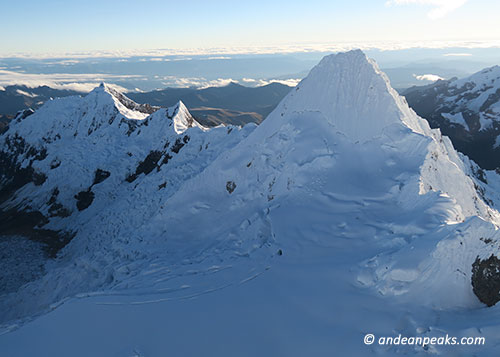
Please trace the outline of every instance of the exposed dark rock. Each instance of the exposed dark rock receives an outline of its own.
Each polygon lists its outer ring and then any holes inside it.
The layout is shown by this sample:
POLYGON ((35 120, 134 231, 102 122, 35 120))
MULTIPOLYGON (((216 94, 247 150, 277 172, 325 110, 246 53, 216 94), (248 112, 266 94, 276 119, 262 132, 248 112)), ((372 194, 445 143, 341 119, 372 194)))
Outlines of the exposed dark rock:
POLYGON ((49 208, 49 213, 50 217, 69 217, 72 213, 60 203, 58 202, 54 202, 49 208))
POLYGON ((32 178, 33 183, 37 186, 40 186, 46 181, 47 177, 45 174, 33 171, 32 178))
POLYGON ((60 166, 61 162, 59 159, 55 159, 51 161, 50 166, 51 169, 54 169, 60 166))
POLYGON ((138 125, 138 121, 125 119, 123 118, 120 122, 120 128, 122 124, 123 124, 127 125, 128 129, 127 130, 127 136, 129 136, 137 129, 138 125))
POLYGON ((473 290, 478 299, 489 307, 495 305, 500 299, 500 260, 492 254, 488 259, 481 260, 478 256, 472 266, 472 277, 471 279, 473 290))
POLYGON ((140 162, 134 174, 129 175, 126 179, 130 183, 134 181, 139 175, 143 173, 147 175, 148 174, 158 167, 158 163, 161 158, 163 154, 161 151, 151 151, 145 159, 145 160, 140 162))
POLYGON ((107 179, 111 174, 109 171, 101 170, 102 169, 98 169, 95 171, 95 175, 94 180, 92 185, 95 185, 100 183, 107 179))
POLYGON ((45 174, 35 171, 31 165, 23 167, 16 161, 17 155, 9 152, 0 151, 0 203, 4 201, 20 188, 31 182, 38 186, 42 185, 47 178, 45 174))
POLYGON ((43 225, 47 223, 47 219, 39 211, 30 211, 28 207, 24 209, 18 208, 2 211, 0 211, 0 235, 20 235, 41 243, 44 245, 44 249, 50 257, 55 257, 58 251, 64 247, 74 236, 72 233, 39 228, 43 225))
MULTIPOLYGON (((44 173, 36 171, 32 165, 35 160, 43 160, 48 156, 45 148, 36 149, 28 145, 22 137, 15 135, 5 138, 6 151, 0 151, 0 203, 5 202, 19 189, 29 183, 39 186, 45 182, 47 177, 44 173), (29 166, 23 167, 19 162, 23 158, 31 158, 29 166)), ((49 221, 42 213, 27 206, 22 206, 0 211, 0 235, 21 235, 44 244, 44 248, 50 256, 55 256, 59 250, 71 240, 72 235, 66 232, 60 232, 40 228, 49 221)), ((49 215, 64 217, 71 214, 62 204, 57 202, 58 189, 55 189, 49 201, 49 215)), ((17 118, 22 120, 23 114, 17 118)), ((29 111, 23 115, 30 115, 29 111)))
POLYGON ((159 166, 161 166, 168 163, 171 158, 172 160, 172 156, 168 153, 165 153, 165 154, 162 161, 159 166))
POLYGON ((78 200, 76 204, 79 211, 85 210, 87 208, 91 205, 94 199, 94 193, 89 189, 86 191, 82 191, 75 195, 75 199, 78 200))
POLYGON ((49 199, 48 204, 49 205, 50 205, 56 202, 57 198, 59 194, 59 189, 56 187, 52 192, 51 198, 49 199))
POLYGON ((231 194, 235 191, 236 186, 235 182, 231 181, 227 181, 226 185, 226 189, 230 195, 231 194))
POLYGON ((177 154, 178 154, 180 150, 185 144, 185 142, 179 138, 177 138, 174 144, 171 149, 171 151, 177 154))
POLYGON ((29 116, 33 114, 34 114, 34 110, 30 108, 23 110, 17 113, 15 119, 19 122, 23 120, 29 116))
POLYGON ((59 194, 59 189, 56 187, 53 191, 51 196, 47 204, 49 207, 49 216, 52 217, 67 217, 71 215, 71 212, 60 203, 56 201, 59 194))
POLYGON ((478 167, 477 169, 474 167, 472 167, 472 170, 475 177, 481 181, 486 184, 488 184, 485 174, 484 170, 478 167))
POLYGON ((17 135, 9 136, 4 140, 7 145, 7 151, 0 151, 0 181, 2 184, 0 191, 0 202, 2 202, 7 196, 28 183, 32 182, 38 186, 43 184, 47 178, 45 174, 37 172, 33 169, 32 164, 35 160, 44 160, 47 155, 46 148, 37 149, 26 144, 23 138, 17 135), (27 158, 31 158, 30 164, 23 168, 17 159, 23 155, 27 158))

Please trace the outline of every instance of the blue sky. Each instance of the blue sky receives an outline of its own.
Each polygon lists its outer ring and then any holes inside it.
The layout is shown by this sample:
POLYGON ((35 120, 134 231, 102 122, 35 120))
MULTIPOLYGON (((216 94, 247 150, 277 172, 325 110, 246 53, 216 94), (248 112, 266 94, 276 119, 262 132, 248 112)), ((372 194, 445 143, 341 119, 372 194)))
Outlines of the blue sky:
POLYGON ((207 1, 113 0, 62 1, 58 0, 36 1, 32 0, 14 1, 0 0, 2 23, 0 55, 16 53, 62 53, 99 50, 141 50, 161 48, 183 49, 194 48, 249 46, 276 46, 292 44, 330 43, 356 41, 381 41, 478 40, 487 41, 500 39, 500 0, 346 0, 270 1, 254 0, 250 2, 218 0, 207 1))

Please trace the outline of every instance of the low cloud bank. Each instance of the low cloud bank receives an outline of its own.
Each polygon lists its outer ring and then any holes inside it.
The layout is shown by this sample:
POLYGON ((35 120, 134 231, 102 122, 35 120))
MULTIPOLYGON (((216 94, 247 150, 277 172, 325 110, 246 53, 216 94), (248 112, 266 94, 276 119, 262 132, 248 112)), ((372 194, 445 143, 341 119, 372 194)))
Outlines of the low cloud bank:
MULTIPOLYGON (((140 78, 143 76, 125 75, 97 74, 67 74, 63 73, 55 74, 34 74, 1 69, 0 72, 0 88, 4 89, 4 87, 11 85, 23 85, 30 88, 34 88, 45 85, 55 89, 72 90, 84 93, 90 91, 102 82, 106 82, 111 83, 115 81, 140 78)), ((113 84, 114 87, 118 90, 126 92, 126 88, 113 84)))
POLYGON ((430 81, 434 82, 438 80, 444 80, 444 78, 437 75, 431 74, 415 75, 414 73, 414 77, 418 80, 425 81, 430 81))

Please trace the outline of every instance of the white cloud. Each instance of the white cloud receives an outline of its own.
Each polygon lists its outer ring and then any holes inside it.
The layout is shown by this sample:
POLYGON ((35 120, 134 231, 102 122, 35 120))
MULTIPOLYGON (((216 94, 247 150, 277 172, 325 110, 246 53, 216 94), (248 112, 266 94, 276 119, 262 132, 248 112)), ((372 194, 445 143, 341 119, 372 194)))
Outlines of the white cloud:
POLYGON ((261 79, 243 78, 240 80, 229 78, 220 78, 213 80, 208 80, 202 77, 184 77, 166 76, 162 78, 162 84, 167 87, 195 87, 199 89, 202 89, 210 87, 220 87, 229 85, 231 83, 236 83, 248 86, 255 87, 267 85, 271 83, 279 83, 293 87, 296 86, 301 79, 261 79))
POLYGON ((391 0, 387 1, 387 5, 405 5, 414 4, 432 6, 433 8, 428 12, 428 17, 434 20, 441 18, 445 16, 449 13, 463 6, 468 0, 391 0))
POLYGON ((166 76, 162 78, 162 85, 169 87, 194 87, 202 89, 209 87, 218 87, 225 86, 233 82, 238 83, 238 81, 231 78, 221 78, 213 80, 208 80, 202 77, 182 77, 170 76, 166 76))
MULTIPOLYGON (((102 81, 98 82, 78 82, 59 84, 52 85, 48 85, 48 86, 56 89, 71 90, 79 92, 85 93, 89 92, 98 86, 99 86, 102 81)), ((111 83, 106 82, 107 85, 115 89, 120 92, 125 93, 129 91, 129 90, 119 85, 111 83)))
POLYGON ((294 87, 299 83, 301 79, 296 79, 292 78, 288 79, 272 79, 268 80, 264 79, 259 79, 243 78, 242 81, 245 85, 246 84, 253 86, 262 86, 267 85, 273 83, 278 83, 289 86, 294 87))
POLYGON ((445 79, 437 75, 432 74, 416 75, 415 74, 413 75, 417 80, 426 81, 432 81, 434 82, 438 80, 443 80, 445 79))
POLYGON ((283 80, 272 80, 268 82, 271 83, 278 83, 293 87, 294 87, 302 80, 300 79, 285 79, 283 80))
MULTIPOLYGON (((67 74, 63 73, 47 74, 35 74, 5 70, 0 70, 0 87, 3 87, 11 85, 24 85, 30 88, 33 88, 45 85, 57 89, 61 89, 72 90, 80 92, 88 92, 99 85, 102 82, 111 82, 121 80, 142 78, 142 76, 128 75, 93 74, 67 74)), ((113 85, 118 91, 127 92, 127 89, 115 84, 113 85)))
POLYGON ((444 54, 443 56, 450 57, 463 57, 472 56, 472 54, 470 53, 446 53, 448 54, 444 54))
POLYGON ((33 93, 29 93, 25 91, 19 90, 20 89, 16 90, 17 93, 23 96, 28 97, 34 98, 38 96, 37 95, 33 93))
POLYGON ((65 60, 61 60, 50 62, 46 62, 47 65, 62 65, 66 66, 73 65, 80 63, 81 61, 74 59, 67 59, 65 60))

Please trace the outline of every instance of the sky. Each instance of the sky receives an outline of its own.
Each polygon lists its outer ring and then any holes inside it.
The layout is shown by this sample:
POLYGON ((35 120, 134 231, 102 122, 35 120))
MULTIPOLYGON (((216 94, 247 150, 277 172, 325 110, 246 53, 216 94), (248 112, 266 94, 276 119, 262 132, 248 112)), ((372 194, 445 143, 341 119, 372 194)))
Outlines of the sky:
POLYGON ((324 43, 374 42, 459 41, 491 41, 500 40, 500 0, 312 0, 304 1, 264 0, 242 1, 213 0, 209 1, 189 0, 180 1, 158 0, 90 0, 83 1, 37 0, 26 0, 20 1, 0 0, 2 30, 0 34, 0 57, 22 54, 62 54, 98 51, 144 51, 154 49, 170 49, 195 51, 214 47, 221 52, 231 48, 246 47, 252 48, 292 46, 303 47, 324 43))

